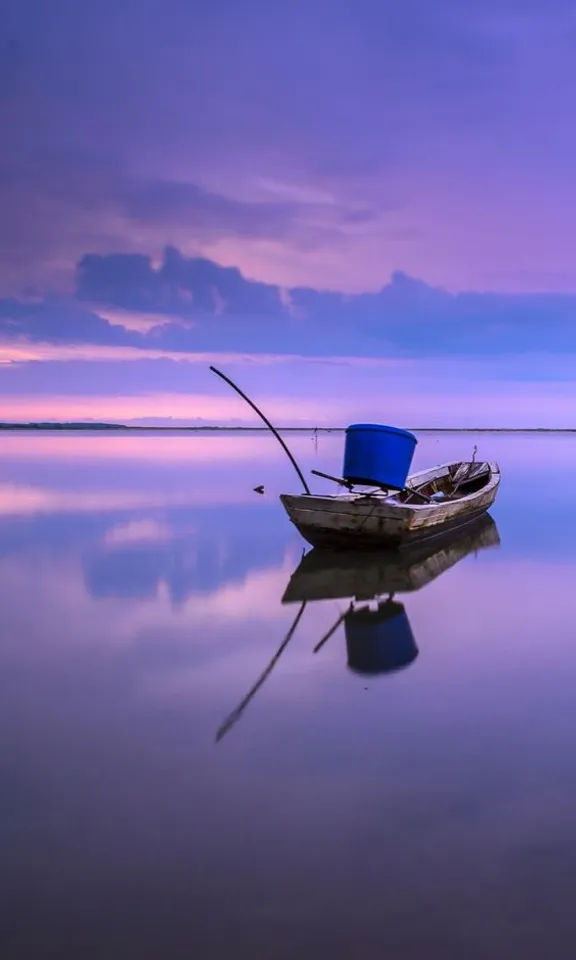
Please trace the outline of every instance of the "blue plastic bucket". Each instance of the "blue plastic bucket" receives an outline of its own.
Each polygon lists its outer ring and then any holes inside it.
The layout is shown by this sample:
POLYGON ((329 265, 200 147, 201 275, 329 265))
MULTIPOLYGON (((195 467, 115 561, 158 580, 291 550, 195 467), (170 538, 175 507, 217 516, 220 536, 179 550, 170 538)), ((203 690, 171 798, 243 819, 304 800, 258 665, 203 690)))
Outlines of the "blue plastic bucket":
POLYGON ((379 485, 386 487, 401 489, 405 486, 418 438, 408 431, 390 426, 373 424, 352 424, 346 430, 343 477, 352 483, 362 485, 379 485))
POLYGON ((370 675, 389 673, 406 667, 414 661, 418 655, 418 649, 403 605, 393 601, 388 601, 374 611, 367 609, 352 611, 345 616, 345 628, 348 662, 349 669, 356 673, 370 675))

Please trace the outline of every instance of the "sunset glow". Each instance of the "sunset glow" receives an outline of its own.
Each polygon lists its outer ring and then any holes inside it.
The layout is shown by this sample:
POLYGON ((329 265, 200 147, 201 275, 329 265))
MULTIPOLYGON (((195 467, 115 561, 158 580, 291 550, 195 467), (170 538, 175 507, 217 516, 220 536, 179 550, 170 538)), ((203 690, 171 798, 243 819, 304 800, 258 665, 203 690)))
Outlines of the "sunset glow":
MULTIPOLYGON (((104 1, 65 14, 54 7, 50 30, 39 26, 27 67, 26 96, 17 53, 3 57, 6 87, 0 110, 7 138, 0 192, 4 213, 0 229, 0 419, 97 419, 250 425, 252 414, 207 375, 209 363, 238 374, 274 418, 285 424, 338 425, 365 417, 436 426, 563 426, 576 424, 576 412, 568 360, 576 355, 576 270, 573 263, 576 223, 572 214, 576 149, 571 96, 576 67, 571 42, 575 14, 562 0, 543 6, 473 2, 465 11, 452 0, 433 5, 411 0, 406 7, 363 0, 358 9, 337 2, 327 22, 306 5, 279 3, 264 16, 255 0, 203 10, 169 0, 163 12, 104 1)), ((10 50, 27 49, 33 9, 44 24, 38 0, 29 0, 5 24, 10 50)))

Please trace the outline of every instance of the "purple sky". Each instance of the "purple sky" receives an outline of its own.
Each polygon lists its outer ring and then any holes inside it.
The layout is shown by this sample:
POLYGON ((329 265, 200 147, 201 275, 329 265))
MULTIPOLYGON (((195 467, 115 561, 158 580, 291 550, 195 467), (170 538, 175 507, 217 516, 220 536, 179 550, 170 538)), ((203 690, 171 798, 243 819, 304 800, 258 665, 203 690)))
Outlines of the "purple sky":
POLYGON ((0 9, 0 361, 0 389, 4 419, 101 416, 107 419, 154 416, 223 421, 249 415, 206 371, 207 354, 255 390, 281 421, 332 423, 367 417, 410 424, 565 425, 576 423, 576 391, 572 383, 576 305, 576 129, 572 117, 576 75, 576 7, 566 0, 403 0, 220 2, 128 0, 5 0, 0 9))

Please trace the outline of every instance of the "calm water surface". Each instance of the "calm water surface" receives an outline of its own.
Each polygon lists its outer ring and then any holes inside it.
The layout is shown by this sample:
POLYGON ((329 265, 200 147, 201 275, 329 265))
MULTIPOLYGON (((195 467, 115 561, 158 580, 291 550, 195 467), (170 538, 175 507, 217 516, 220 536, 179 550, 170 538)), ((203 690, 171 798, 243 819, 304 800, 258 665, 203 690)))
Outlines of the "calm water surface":
MULTIPOLYGON (((0 784, 0 874, 2 958, 66 959, 170 958, 487 958, 574 957, 576 934, 573 894, 576 877, 576 440, 568 436, 423 436, 414 466, 469 456, 476 441, 480 457, 500 460, 504 476, 489 538, 498 545, 466 544, 458 560, 417 591, 396 595, 396 653, 408 650, 405 669, 387 671, 387 648, 358 640, 358 621, 342 623, 316 654, 314 648, 347 609, 347 596, 308 603, 280 656, 251 699, 244 703, 284 640, 314 582, 301 576, 292 581, 293 604, 281 601, 305 546, 277 503, 278 492, 298 490, 297 479, 274 440, 265 435, 3 435, 0 450, 0 784), (369 656, 380 673, 351 670, 369 656)), ((288 440, 306 467, 339 473, 343 437, 302 435, 288 440)))

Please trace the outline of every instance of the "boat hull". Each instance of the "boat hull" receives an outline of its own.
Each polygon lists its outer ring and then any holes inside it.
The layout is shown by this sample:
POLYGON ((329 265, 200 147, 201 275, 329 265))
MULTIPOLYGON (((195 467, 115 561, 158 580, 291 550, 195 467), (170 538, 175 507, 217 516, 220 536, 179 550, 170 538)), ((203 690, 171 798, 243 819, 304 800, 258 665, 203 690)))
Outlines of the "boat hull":
MULTIPOLYGON (((497 464, 490 464, 490 477, 485 486, 470 495, 440 503, 404 504, 382 496, 361 496, 281 495, 280 499, 290 518, 304 539, 313 546, 361 549, 402 549, 418 542, 434 539, 474 523, 488 511, 494 502, 500 481, 500 472, 497 464)), ((420 477, 425 478, 433 472, 426 471, 411 478, 409 483, 415 487, 420 477)))

